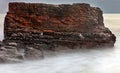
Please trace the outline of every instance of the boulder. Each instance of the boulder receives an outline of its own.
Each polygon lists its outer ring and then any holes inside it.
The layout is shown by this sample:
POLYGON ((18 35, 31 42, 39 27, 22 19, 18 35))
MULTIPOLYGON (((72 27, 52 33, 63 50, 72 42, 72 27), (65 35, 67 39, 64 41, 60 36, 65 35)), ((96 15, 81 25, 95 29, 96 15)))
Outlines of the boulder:
POLYGON ((26 59, 37 59, 44 58, 43 53, 43 51, 39 50, 32 46, 27 46, 27 48, 25 52, 25 55, 26 59))
POLYGON ((4 25, 4 40, 0 42, 0 63, 13 62, 20 62, 25 59, 38 59, 43 58, 46 53, 46 51, 51 51, 52 53, 60 48, 57 47, 62 47, 63 49, 70 48, 72 49, 77 48, 92 48, 109 47, 113 47, 116 40, 115 36, 108 28, 104 26, 103 20, 102 11, 100 8, 96 7, 92 7, 88 4, 83 3, 65 4, 57 5, 38 3, 27 3, 11 2, 13 3, 9 3, 9 9, 5 18, 4 25))
POLYGON ((40 59, 44 57, 43 54, 43 50, 39 49, 42 48, 40 46, 36 46, 36 47, 33 45, 25 45, 21 42, 16 41, 12 40, 4 40, 2 43, 1 47, 0 45, 0 63, 9 63, 22 62, 23 60, 30 59, 40 59))
MULTIPOLYGON (((76 47, 76 46, 89 48, 92 47, 110 46, 114 46, 116 39, 115 35, 107 28, 104 25, 103 21, 103 17, 102 15, 103 13, 101 9, 97 7, 92 7, 88 4, 83 3, 65 4, 56 5, 39 3, 27 3, 11 2, 13 3, 9 3, 9 9, 5 18, 4 29, 4 40, 14 40, 21 41, 28 45, 36 43, 41 44, 41 43, 50 46, 49 50, 50 49, 55 48, 55 47, 60 45, 65 46, 72 48, 76 47)), ((12 44, 16 45, 13 43, 12 43, 12 44)))

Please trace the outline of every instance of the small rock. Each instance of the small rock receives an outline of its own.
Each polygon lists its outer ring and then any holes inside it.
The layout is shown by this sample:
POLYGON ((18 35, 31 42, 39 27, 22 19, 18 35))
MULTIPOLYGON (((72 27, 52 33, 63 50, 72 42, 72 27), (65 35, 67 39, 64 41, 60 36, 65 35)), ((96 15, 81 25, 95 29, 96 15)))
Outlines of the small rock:
POLYGON ((36 59, 43 58, 43 51, 36 49, 33 47, 27 47, 26 51, 25 52, 25 58, 32 59, 36 59))

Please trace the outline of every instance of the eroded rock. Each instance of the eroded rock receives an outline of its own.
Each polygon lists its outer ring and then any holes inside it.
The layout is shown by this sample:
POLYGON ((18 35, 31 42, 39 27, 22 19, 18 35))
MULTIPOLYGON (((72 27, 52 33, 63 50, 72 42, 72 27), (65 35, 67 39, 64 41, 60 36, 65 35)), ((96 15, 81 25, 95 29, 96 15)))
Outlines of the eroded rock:
POLYGON ((48 50, 55 51, 58 46, 62 46, 67 47, 73 49, 77 47, 82 48, 104 47, 106 46, 109 47, 113 47, 116 40, 116 38, 114 34, 107 28, 105 27, 103 22, 103 18, 102 14, 103 14, 101 9, 96 7, 92 7, 88 4, 82 3, 76 3, 71 5, 69 4, 54 5, 50 4, 34 3, 24 3, 12 2, 14 3, 9 3, 9 9, 5 18, 4 27, 4 38, 3 42, 0 42, 0 54, 1 52, 0 60, 3 61, 7 59, 10 60, 7 58, 22 60, 20 59, 29 58, 34 58, 43 57, 43 50, 48 50))
POLYGON ((42 50, 39 50, 34 47, 28 46, 27 45, 25 53, 25 57, 28 59, 37 59, 45 57, 42 55, 44 55, 42 50))
POLYGON ((37 48, 37 49, 32 45, 24 45, 24 43, 16 41, 10 40, 6 40, 5 42, 5 39, 2 43, 2 45, 0 47, 0 63, 9 63, 22 62, 23 60, 30 59, 39 59, 45 57, 43 55, 43 51, 39 49, 42 47, 37 48))
POLYGON ((116 38, 109 29, 104 26, 102 13, 101 9, 96 7, 92 7, 88 4, 82 3, 78 3, 70 5, 71 4, 52 5, 53 4, 31 3, 18 3, 14 2, 16 3, 9 3, 9 9, 5 18, 4 30, 5 38, 4 40, 16 40, 23 41, 25 45, 26 44, 41 43, 53 46, 52 49, 54 46, 55 45, 62 45, 62 43, 69 47, 69 44, 72 44, 74 48, 74 46, 86 47, 93 46, 91 47, 104 46, 105 43, 106 44, 109 46, 114 46, 114 45, 116 38))

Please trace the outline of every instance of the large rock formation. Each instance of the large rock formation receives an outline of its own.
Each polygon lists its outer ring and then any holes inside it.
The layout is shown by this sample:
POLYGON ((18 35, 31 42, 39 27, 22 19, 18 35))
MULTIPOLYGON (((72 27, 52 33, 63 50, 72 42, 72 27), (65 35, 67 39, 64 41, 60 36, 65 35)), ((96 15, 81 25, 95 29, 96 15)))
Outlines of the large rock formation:
POLYGON ((110 46, 114 46, 115 41, 116 39, 114 35, 109 29, 104 26, 102 13, 101 9, 96 7, 92 7, 88 4, 82 3, 78 3, 70 5, 70 4, 53 5, 51 4, 33 3, 18 3, 14 2, 16 3, 9 3, 9 10, 5 18, 4 29, 4 40, 8 40, 21 41, 28 45, 29 44, 45 44, 52 48, 60 45, 65 46, 72 48, 77 47, 75 46, 84 47, 91 47, 110 46))
POLYGON ((116 38, 109 29, 104 26, 102 12, 100 9, 101 8, 92 7, 88 4, 71 4, 73 5, 65 4, 57 5, 34 3, 18 3, 14 2, 16 3, 9 3, 9 10, 5 18, 4 27, 4 39, 1 43, 0 41, 0 63, 11 62, 21 62, 21 60, 26 59, 35 59, 42 58, 45 56, 45 52, 47 51, 54 51, 58 49, 57 47, 59 46, 71 48, 89 48, 107 46, 114 46, 114 45, 116 38))

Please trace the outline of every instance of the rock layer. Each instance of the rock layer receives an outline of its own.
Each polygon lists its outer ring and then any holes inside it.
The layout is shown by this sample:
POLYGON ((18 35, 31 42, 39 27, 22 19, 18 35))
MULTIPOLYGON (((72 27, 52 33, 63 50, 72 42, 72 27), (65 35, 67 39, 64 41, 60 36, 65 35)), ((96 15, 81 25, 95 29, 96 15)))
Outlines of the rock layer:
POLYGON ((101 9, 96 7, 92 7, 88 4, 82 3, 76 3, 71 5, 69 4, 54 5, 50 4, 34 3, 18 3, 14 2, 16 3, 9 3, 9 9, 5 18, 4 29, 4 40, 8 40, 21 41, 25 43, 23 44, 43 44, 47 45, 48 49, 50 49, 56 47, 60 45, 65 46, 72 48, 74 48, 77 46, 79 46, 81 48, 85 47, 86 48, 94 47, 107 46, 114 46, 114 45, 116 38, 109 29, 104 26, 102 13, 101 9))
POLYGON ((41 46, 39 49, 34 46, 30 45, 32 46, 28 45, 23 45, 25 44, 20 41, 7 40, 3 41, 0 43, 0 63, 14 63, 18 62, 16 63, 21 62, 24 60, 31 59, 31 60, 35 59, 39 59, 44 58, 43 54, 44 56, 42 49, 41 51, 41 46))

